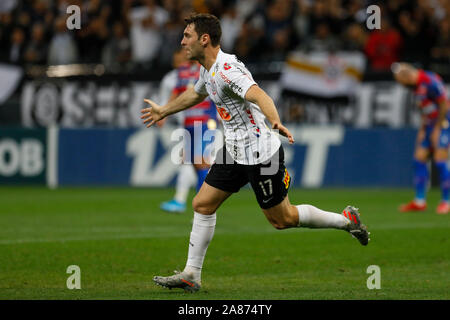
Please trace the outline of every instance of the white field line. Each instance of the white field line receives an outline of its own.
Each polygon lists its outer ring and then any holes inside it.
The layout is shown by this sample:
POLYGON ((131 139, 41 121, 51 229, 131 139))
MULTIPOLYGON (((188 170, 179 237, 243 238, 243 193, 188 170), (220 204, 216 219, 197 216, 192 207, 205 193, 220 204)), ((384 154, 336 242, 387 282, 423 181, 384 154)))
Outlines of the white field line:
MULTIPOLYGON (((82 230, 83 234, 79 235, 64 235, 70 232, 72 233, 77 230, 72 228, 64 230, 59 230, 63 235, 55 234, 56 229, 50 237, 40 234, 35 234, 24 238, 4 239, 0 239, 0 245, 28 243, 40 243, 80 241, 112 240, 123 239, 147 239, 156 238, 189 237, 189 231, 184 234, 180 234, 179 229, 171 227, 160 227, 137 228, 127 227, 129 228, 113 227, 97 227, 82 230), (91 232, 96 234, 85 234, 91 232)), ((309 229, 305 228, 297 229, 290 229, 286 231, 279 231, 269 226, 265 227, 233 227, 222 228, 217 226, 214 234, 258 234, 291 232, 329 232, 331 229, 309 229)), ((401 225, 397 224, 396 225, 386 224, 377 226, 369 229, 374 237, 373 231, 380 230, 419 229, 441 229, 450 228, 447 226, 440 226, 435 223, 423 224, 416 224, 410 223, 401 225)))

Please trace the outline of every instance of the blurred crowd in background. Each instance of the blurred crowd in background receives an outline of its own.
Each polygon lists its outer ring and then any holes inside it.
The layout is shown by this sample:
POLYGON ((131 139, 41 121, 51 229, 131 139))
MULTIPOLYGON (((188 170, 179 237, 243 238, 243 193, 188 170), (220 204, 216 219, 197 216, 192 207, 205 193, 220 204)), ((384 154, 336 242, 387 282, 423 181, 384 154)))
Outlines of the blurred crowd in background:
POLYGON ((294 50, 319 51, 358 50, 366 55, 368 68, 375 71, 388 70, 392 62, 402 60, 418 62, 425 66, 432 61, 450 62, 450 0, 397 0, 381 1, 347 0, 129 0, 116 1, 96 0, 1 0, 0 5, 0 61, 21 65, 35 64, 50 65, 81 63, 102 63, 110 71, 149 70, 154 67, 170 68, 173 51, 180 45, 185 17, 192 12, 210 12, 221 19, 223 33, 221 46, 224 52, 234 52, 243 62, 252 63, 284 60, 289 52, 294 50), (381 30, 368 30, 366 26, 366 8, 373 3, 381 7, 381 30), (66 9, 70 4, 81 7, 81 30, 68 30, 66 23, 68 16, 66 9))

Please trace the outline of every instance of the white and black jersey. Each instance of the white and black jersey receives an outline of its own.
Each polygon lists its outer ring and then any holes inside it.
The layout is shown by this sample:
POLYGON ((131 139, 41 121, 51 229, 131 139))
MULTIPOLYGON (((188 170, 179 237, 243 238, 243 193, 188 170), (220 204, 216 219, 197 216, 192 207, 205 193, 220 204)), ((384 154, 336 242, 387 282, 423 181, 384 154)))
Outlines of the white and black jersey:
POLYGON ((270 159, 278 150, 281 144, 280 140, 276 134, 272 132, 265 122, 265 117, 261 110, 257 105, 245 100, 245 96, 249 88, 254 85, 257 85, 252 76, 243 63, 238 60, 235 55, 226 54, 220 50, 218 54, 215 62, 208 72, 202 65, 200 72, 200 76, 195 86, 195 91, 200 94, 208 95, 215 104, 223 123, 226 149, 237 163, 245 165, 252 165, 259 164, 270 159))

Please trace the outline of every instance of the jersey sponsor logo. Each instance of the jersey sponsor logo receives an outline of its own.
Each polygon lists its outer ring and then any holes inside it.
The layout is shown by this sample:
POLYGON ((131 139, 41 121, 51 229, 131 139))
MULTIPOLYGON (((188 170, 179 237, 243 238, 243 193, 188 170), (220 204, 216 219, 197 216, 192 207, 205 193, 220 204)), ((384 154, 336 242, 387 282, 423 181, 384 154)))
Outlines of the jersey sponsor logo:
POLYGON ((255 136, 259 138, 261 134, 260 128, 257 126, 253 116, 250 110, 248 109, 246 109, 246 112, 249 118, 250 122, 253 126, 253 132, 255 135, 255 136))
POLYGON ((274 198, 272 197, 271 197, 268 199, 262 200, 263 203, 267 203, 274 198))
POLYGON ((231 115, 227 112, 225 108, 216 106, 216 108, 220 116, 224 121, 228 121, 231 120, 231 115))
POLYGON ((227 70, 231 69, 231 65, 230 65, 227 63, 225 63, 223 67, 225 69, 223 70, 227 70))
POLYGON ((231 89, 236 92, 236 91, 240 93, 244 90, 234 82, 232 81, 220 71, 219 73, 220 77, 224 80, 224 82, 228 84, 231 89))
MULTIPOLYGON (((215 95, 217 94, 217 88, 214 78, 212 78, 210 84, 211 84, 212 94, 215 95)), ((216 73, 213 73, 213 77, 215 74, 216 73)))

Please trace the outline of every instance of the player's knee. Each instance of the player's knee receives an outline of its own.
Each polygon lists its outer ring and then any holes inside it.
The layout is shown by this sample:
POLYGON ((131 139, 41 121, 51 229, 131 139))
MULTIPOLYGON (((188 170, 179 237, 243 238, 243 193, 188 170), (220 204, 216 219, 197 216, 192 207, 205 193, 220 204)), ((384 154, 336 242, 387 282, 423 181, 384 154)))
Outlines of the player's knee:
POLYGON ((429 157, 424 153, 419 153, 419 152, 414 155, 414 160, 421 162, 425 162, 427 161, 427 157, 429 157))
POLYGON ((443 150, 439 149, 433 155, 433 159, 436 163, 437 162, 447 161, 448 157, 448 153, 447 150, 443 150))
POLYGON ((192 200, 192 207, 194 211, 203 214, 210 214, 214 213, 214 211, 209 204, 201 199, 197 196, 192 200))
POLYGON ((196 197, 194 197, 192 201, 192 207, 195 212, 200 212, 198 211, 202 209, 202 204, 200 200, 196 197))

